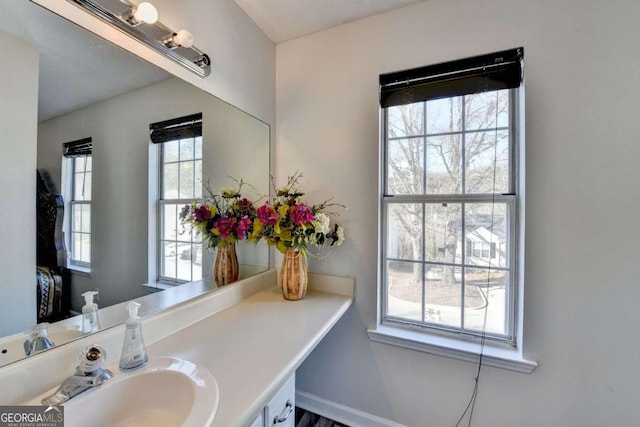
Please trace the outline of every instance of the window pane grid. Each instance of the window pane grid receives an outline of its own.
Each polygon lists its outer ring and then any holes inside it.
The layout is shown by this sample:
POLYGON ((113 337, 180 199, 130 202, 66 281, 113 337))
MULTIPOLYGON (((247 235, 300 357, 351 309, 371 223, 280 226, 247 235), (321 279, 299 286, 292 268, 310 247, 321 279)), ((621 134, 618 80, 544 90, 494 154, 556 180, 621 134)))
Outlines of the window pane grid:
MULTIPOLYGON (((389 257, 384 259, 387 261, 394 262, 412 263, 421 264, 428 264, 438 266, 442 266, 463 267, 473 268, 477 267, 476 265, 462 264, 445 263, 429 261, 430 262, 426 262, 415 260, 410 260, 398 258, 389 257)), ((491 271, 504 271, 508 272, 511 269, 504 267, 506 268, 496 267, 491 267, 491 271)))
POLYGON ((71 158, 71 199, 69 203, 70 213, 70 234, 69 238, 70 248, 70 263, 77 266, 90 267, 91 255, 91 193, 92 171, 92 156, 79 156, 71 158))
POLYGON ((161 145, 161 166, 159 212, 160 218, 159 222, 158 257, 158 281, 165 283, 184 283, 202 278, 202 242, 189 231, 184 230, 181 224, 179 215, 184 205, 189 204, 196 198, 201 197, 202 153, 202 137, 195 137, 166 142, 161 145))
MULTIPOLYGON (((467 190, 467 174, 471 161, 491 157, 492 153, 491 148, 497 149, 499 136, 501 141, 506 136, 508 153, 506 160, 505 175, 507 179, 496 192, 503 193, 512 192, 513 180, 511 171, 512 155, 510 130, 513 126, 509 122, 508 113, 513 102, 511 92, 507 90, 496 91, 434 101, 428 101, 385 109, 384 117, 387 129, 386 150, 386 165, 385 184, 386 194, 473 194, 479 191, 467 190), (423 184, 420 188, 413 186, 415 192, 399 191, 392 191, 395 187, 391 181, 394 177, 393 170, 398 166, 393 163, 393 142, 400 143, 412 140, 415 147, 420 141, 424 158, 420 167, 425 175, 423 184), (456 114, 448 112, 449 128, 456 128, 447 131, 428 132, 430 127, 428 123, 430 111, 429 105, 433 103, 441 103, 448 100, 452 105, 457 102, 459 110, 456 114), (454 179, 449 183, 448 191, 434 191, 434 187, 427 184, 433 168, 432 180, 447 173, 454 179), (468 113, 468 107, 476 98, 495 97, 495 102, 487 104, 484 109, 479 107, 468 113), (432 159, 440 157, 439 164, 431 167, 427 161, 429 148, 433 151, 432 159), (414 110, 420 110, 419 124, 408 122, 416 117, 414 110), (489 136, 493 134, 496 142, 492 143, 479 136, 484 135, 489 136), (483 124, 468 129, 468 122, 483 124), (424 130, 424 132, 412 132, 412 129, 424 130), (409 113, 398 113, 408 108, 409 113), (446 138, 450 136, 450 142, 446 143, 446 138)), ((441 123, 434 125, 436 130, 442 130, 445 126, 441 123)), ((435 122, 444 122, 440 116, 435 122)), ((406 157, 406 164, 412 159, 406 157)))
POLYGON ((501 126, 503 127, 475 129, 460 131, 441 132, 420 134, 413 135, 409 137, 406 136, 390 137, 386 140, 393 141, 405 139, 420 138, 431 137, 446 136, 468 134, 480 133, 484 132, 503 131, 508 131, 510 128, 507 126, 501 126))
POLYGON ((510 299, 508 288, 511 275, 511 258, 509 240, 515 215, 514 203, 465 203, 456 204, 430 203, 415 204, 385 203, 386 237, 384 249, 385 281, 387 292, 386 314, 393 317, 402 312, 415 322, 428 324, 442 322, 447 326, 465 330, 467 320, 472 319, 476 322, 475 329, 482 330, 477 326, 478 317, 475 313, 480 302, 489 298, 493 301, 485 329, 500 333, 505 339, 512 334, 505 318, 510 299), (421 230, 423 239, 407 230, 421 230), (502 277, 499 286, 489 285, 498 277, 502 277), (417 253, 415 249, 416 242, 420 249, 417 253), (488 288, 487 293, 482 289, 483 285, 488 288))
MULTIPOLYGON (((471 340, 477 338, 481 331, 469 329, 458 328, 444 325, 440 323, 434 323, 426 322, 416 323, 405 317, 399 317, 391 315, 384 315, 382 321, 383 324, 390 324, 403 326, 409 329, 426 329, 447 334, 454 334, 460 337, 469 337, 471 340)), ((511 343, 515 337, 509 336, 505 337, 504 335, 493 333, 485 329, 484 335, 486 339, 501 343, 511 343)))
POLYGON ((514 168, 515 144, 511 107, 514 103, 514 91, 505 90, 440 100, 440 105, 448 108, 447 120, 429 119, 431 101, 384 109, 383 117, 385 125, 383 219, 384 236, 383 247, 383 320, 418 327, 425 327, 477 337, 481 332, 493 339, 514 343, 512 314, 514 303, 512 288, 514 254, 511 240, 515 238, 516 196, 513 192, 516 177, 514 168), (411 211, 416 212, 417 205, 421 206, 421 228, 409 226, 411 211), (415 239, 420 229, 419 251, 407 256, 408 240, 415 239), (410 174, 401 174, 399 170, 409 171, 413 167, 422 172, 420 183, 410 174), (456 213, 438 214, 433 211, 457 204, 456 213), (410 117, 416 117, 417 123, 405 123, 410 117), (482 315, 488 306, 486 326, 482 315), (397 212, 405 212, 405 217, 401 221, 397 212), (410 145, 413 150, 397 150, 410 145), (404 106, 410 111, 401 113, 404 106))

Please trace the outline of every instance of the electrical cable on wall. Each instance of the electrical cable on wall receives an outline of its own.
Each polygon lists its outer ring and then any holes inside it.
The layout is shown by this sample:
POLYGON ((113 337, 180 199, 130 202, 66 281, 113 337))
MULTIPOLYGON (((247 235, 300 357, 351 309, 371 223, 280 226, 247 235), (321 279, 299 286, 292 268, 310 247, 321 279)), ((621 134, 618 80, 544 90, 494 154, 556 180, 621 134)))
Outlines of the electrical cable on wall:
MULTIPOLYGON (((486 282, 487 293, 486 298, 486 304, 484 308, 483 322, 480 340, 480 349, 477 370, 474 379, 474 385, 470 399, 462 414, 454 426, 459 427, 467 414, 469 415, 467 427, 471 426, 474 411, 479 389, 479 381, 481 372, 483 365, 483 360, 486 337, 486 327, 488 312, 490 301, 489 296, 492 271, 492 264, 490 260, 488 266, 486 282)), ((492 187, 492 197, 490 221, 490 228, 489 232, 490 236, 489 246, 493 246, 495 207, 496 181, 498 134, 497 136, 498 118, 498 107, 499 101, 496 96, 494 140, 494 149, 492 187)))

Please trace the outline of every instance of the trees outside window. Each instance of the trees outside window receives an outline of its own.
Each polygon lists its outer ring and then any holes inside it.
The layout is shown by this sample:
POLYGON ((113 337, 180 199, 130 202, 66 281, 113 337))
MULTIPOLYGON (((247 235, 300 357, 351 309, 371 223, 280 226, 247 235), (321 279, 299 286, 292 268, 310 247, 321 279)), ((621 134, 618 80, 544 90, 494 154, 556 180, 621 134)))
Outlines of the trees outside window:
POLYGON ((475 334, 483 330, 499 339, 512 340, 513 292, 513 256, 516 212, 515 117, 516 89, 502 89, 391 106, 383 110, 384 152, 383 225, 384 231, 383 254, 384 297, 383 317, 388 320, 475 334), (484 308, 488 311, 485 321, 484 308))

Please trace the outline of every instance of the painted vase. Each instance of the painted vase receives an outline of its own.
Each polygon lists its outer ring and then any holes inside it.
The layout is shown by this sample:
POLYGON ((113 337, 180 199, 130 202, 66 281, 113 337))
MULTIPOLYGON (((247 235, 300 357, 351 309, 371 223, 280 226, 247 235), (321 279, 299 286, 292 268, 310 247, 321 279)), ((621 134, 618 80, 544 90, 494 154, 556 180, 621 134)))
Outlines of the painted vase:
POLYGON ((295 301, 303 299, 307 290, 308 279, 307 260, 306 253, 292 249, 288 249, 285 253, 280 274, 280 283, 284 298, 288 300, 295 301))
POLYGON ((237 281, 239 274, 239 266, 236 251, 236 247, 235 243, 227 243, 226 245, 217 245, 217 252, 214 267, 214 273, 215 283, 219 286, 223 286, 233 282, 237 281))

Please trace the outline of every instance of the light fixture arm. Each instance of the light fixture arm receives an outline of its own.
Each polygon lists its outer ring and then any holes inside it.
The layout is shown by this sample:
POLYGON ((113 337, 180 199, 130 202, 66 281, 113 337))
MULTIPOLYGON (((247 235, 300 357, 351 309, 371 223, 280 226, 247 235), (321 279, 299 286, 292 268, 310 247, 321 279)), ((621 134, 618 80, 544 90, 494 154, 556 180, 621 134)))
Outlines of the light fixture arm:
MULTIPOLYGON (((134 17, 136 6, 127 0, 120 0, 126 9, 122 11, 108 10, 99 4, 99 0, 67 0, 77 5, 89 13, 139 41, 161 54, 200 76, 205 77, 211 73, 211 62, 209 56, 192 45, 192 37, 189 44, 189 37, 185 36, 181 38, 184 44, 180 45, 175 42, 175 35, 182 31, 176 33, 158 21, 152 24, 145 23, 134 17), (166 36, 158 39, 150 34, 152 32, 160 32, 166 36), (166 40, 170 36, 170 43, 166 40)), ((192 36, 187 30, 188 36, 192 36)))

